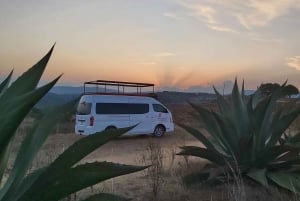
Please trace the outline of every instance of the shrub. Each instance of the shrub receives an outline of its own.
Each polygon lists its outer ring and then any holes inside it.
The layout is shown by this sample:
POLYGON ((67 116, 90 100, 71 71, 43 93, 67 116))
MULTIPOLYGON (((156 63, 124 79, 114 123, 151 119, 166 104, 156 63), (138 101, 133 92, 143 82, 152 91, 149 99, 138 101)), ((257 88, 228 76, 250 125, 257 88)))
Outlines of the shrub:
MULTIPOLYGON (((272 92, 268 94, 263 93, 258 89, 247 101, 244 95, 244 83, 241 94, 238 88, 237 80, 236 79, 231 96, 227 99, 214 89, 217 97, 218 111, 210 111, 193 103, 190 103, 198 112, 204 125, 204 129, 211 135, 207 138, 202 132, 191 127, 181 124, 182 127, 202 142, 205 148, 193 146, 184 146, 178 155, 189 155, 204 158, 215 164, 217 168, 210 169, 205 172, 201 172, 186 176, 185 181, 189 183, 200 181, 211 181, 224 178, 224 172, 233 172, 234 175, 240 174, 244 177, 250 178, 265 186, 274 183, 284 188, 296 193, 300 193, 300 171, 299 167, 300 163, 299 148, 291 145, 292 139, 285 140, 286 143, 278 143, 283 141, 284 132, 300 113, 300 108, 295 103, 293 107, 278 107, 278 100, 289 95, 298 93, 297 88, 291 85, 284 84, 274 88, 272 92)), ((297 137, 294 137, 294 141, 297 141, 297 137)))
MULTIPOLYGON (((45 115, 35 121, 33 125, 29 130, 21 144, 15 160, 12 169, 8 174, 7 179, 4 179, 13 142, 17 128, 36 103, 51 89, 61 76, 59 76, 49 83, 41 87, 37 88, 38 83, 45 69, 54 47, 54 45, 51 49, 41 60, 22 75, 10 86, 8 85, 12 75, 12 71, 8 76, 0 85, 0 180, 0 201, 52 201, 59 200, 69 195, 82 189, 114 177, 142 170, 146 167, 126 165, 108 162, 95 162, 76 165, 80 160, 93 151, 110 140, 117 137, 131 129, 129 128, 119 129, 115 131, 107 131, 94 134, 77 141, 66 150, 53 162, 49 166, 36 170, 27 175, 27 171, 36 154, 51 131, 56 122, 75 107, 76 100, 55 108, 49 109, 45 115)), ((124 198, 111 194, 101 193, 92 196, 85 200, 124 200, 124 198)))

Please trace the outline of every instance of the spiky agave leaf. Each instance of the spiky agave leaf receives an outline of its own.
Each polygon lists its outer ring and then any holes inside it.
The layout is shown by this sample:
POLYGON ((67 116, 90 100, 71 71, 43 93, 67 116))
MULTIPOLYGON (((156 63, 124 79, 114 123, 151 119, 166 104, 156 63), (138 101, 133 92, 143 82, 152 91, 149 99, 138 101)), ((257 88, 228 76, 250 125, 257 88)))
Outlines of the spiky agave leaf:
POLYGON ((268 184, 267 173, 266 175, 267 171, 266 169, 253 169, 247 173, 247 176, 261 184, 266 187, 270 186, 268 184))
POLYGON ((0 154, 4 151, 9 143, 13 137, 16 130, 22 121, 36 103, 53 87, 60 77, 59 77, 51 82, 35 90, 19 96, 18 97, 10 98, 9 101, 0 101, 0 112, 1 110, 0 118, 1 122, 0 127, 0 154))
POLYGON ((183 150, 176 155, 187 155, 199 157, 204 158, 216 164, 220 165, 224 165, 226 162, 226 157, 223 155, 217 152, 207 149, 195 146, 184 146, 180 148, 183 150))
POLYGON ((54 48, 55 44, 52 47, 44 57, 34 65, 27 71, 24 73, 15 81, 12 84, 5 92, 0 98, 0 102, 4 101, 17 96, 24 94, 33 90, 36 88, 50 58, 54 48))
POLYGON ((10 142, 5 149, 1 152, 0 153, 0 183, 2 183, 2 180, 5 173, 9 158, 10 152, 11 154, 12 146, 13 142, 10 142))
MULTIPOLYGON (((59 78, 59 77, 50 83, 33 92, 35 89, 40 79, 53 50, 54 45, 47 54, 38 63, 33 66, 26 72, 22 75, 8 88, 4 91, 0 97, 0 112, 1 110, 0 119, 1 122, 0 129, 1 134, 0 139, 0 155, 5 152, 8 148, 9 141, 13 138, 14 133, 17 128, 26 115, 40 98, 44 96, 56 82, 59 78)), ((10 78, 8 75, 7 81, 8 82, 10 78)), ((8 84, 6 83, 3 85, 5 86, 8 84)), ((0 158, 1 162, 3 160, 0 158)))
POLYGON ((129 165, 125 165, 108 162, 95 162, 93 163, 88 163, 77 166, 66 170, 66 172, 45 188, 40 188, 32 194, 28 193, 23 196, 20 200, 25 201, 40 201, 38 200, 48 201, 59 200, 77 191, 111 178, 131 173, 145 169, 146 167, 133 166, 129 165))
POLYGON ((0 95, 6 90, 8 86, 12 76, 13 72, 13 69, 6 78, 0 85, 0 95))
POLYGON ((274 110, 276 106, 277 100, 284 97, 298 92, 298 89, 295 87, 291 85, 286 86, 286 81, 283 85, 278 88, 275 89, 271 95, 271 98, 266 110, 264 114, 264 116, 259 133, 257 137, 257 145, 258 143, 257 150, 255 151, 260 151, 264 149, 266 142, 270 137, 270 133, 269 130, 271 129, 272 115, 274 110))
POLYGON ((187 126, 183 124, 178 124, 178 125, 191 134, 202 143, 204 144, 204 146, 210 150, 216 151, 215 147, 214 146, 207 137, 198 130, 193 128, 189 126, 187 126))
POLYGON ((274 146, 279 140, 284 132, 285 131, 286 131, 291 124, 298 116, 300 112, 300 108, 298 107, 297 109, 297 107, 293 109, 286 114, 281 114, 278 118, 274 118, 276 117, 275 114, 271 125, 271 132, 272 134, 266 144, 267 147, 274 146))
POLYGON ((7 181, 2 189, 0 195, 0 199, 2 196, 4 200, 9 200, 14 197, 19 193, 18 189, 27 171, 38 151, 41 147, 48 136, 51 132, 53 127, 62 119, 65 113, 72 111, 76 104, 78 99, 74 100, 69 102, 65 104, 55 107, 48 111, 44 114, 43 118, 37 120, 32 127, 27 133, 22 143, 14 164, 7 181))
POLYGON ((224 135, 223 134, 219 124, 218 123, 213 113, 210 111, 202 107, 196 105, 192 103, 190 103, 193 108, 198 112, 201 117, 202 122, 203 120, 204 126, 204 130, 205 128, 216 142, 222 151, 223 152, 229 155, 229 154, 233 153, 232 147, 229 145, 228 141, 224 135))
POLYGON ((290 172, 268 172, 267 175, 268 178, 279 186, 283 188, 287 189, 295 193, 300 194, 300 176, 299 172, 294 172, 296 173, 290 172))

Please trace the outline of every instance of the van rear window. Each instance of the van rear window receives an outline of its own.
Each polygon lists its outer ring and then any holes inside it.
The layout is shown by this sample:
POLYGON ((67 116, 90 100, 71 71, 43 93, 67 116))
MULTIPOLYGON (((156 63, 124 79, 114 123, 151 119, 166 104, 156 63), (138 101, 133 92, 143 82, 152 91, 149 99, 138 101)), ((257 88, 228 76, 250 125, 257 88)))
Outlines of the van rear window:
POLYGON ((80 102, 78 105, 76 114, 79 115, 87 115, 91 113, 91 103, 84 102, 80 102))
POLYGON ((148 104, 124 103, 97 103, 96 106, 96 114, 144 114, 149 112, 149 106, 148 104))

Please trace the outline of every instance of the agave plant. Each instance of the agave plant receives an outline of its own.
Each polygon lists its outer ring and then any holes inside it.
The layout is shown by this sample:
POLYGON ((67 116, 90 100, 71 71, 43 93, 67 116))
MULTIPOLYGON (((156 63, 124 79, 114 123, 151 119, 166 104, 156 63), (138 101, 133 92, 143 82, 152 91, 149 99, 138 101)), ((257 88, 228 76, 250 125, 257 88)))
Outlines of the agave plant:
MULTIPOLYGON (((11 171, 7 174, 8 161, 17 129, 32 107, 51 89, 61 76, 59 76, 51 82, 41 87, 37 88, 38 83, 45 69, 54 47, 54 45, 50 50, 41 60, 22 75, 13 83, 9 87, 9 82, 12 75, 12 71, 8 76, 0 85, 0 172, 0 201, 52 201, 59 200, 75 192, 108 179, 118 176, 142 170, 147 167, 132 166, 108 162, 97 162, 81 164, 76 164, 84 157, 108 141, 121 135, 132 128, 127 128, 97 133, 84 138, 76 142, 58 156, 56 160, 46 167, 40 168, 28 174, 28 169, 38 151, 46 139, 55 123, 74 107, 75 101, 66 104, 49 110, 41 119, 37 119, 27 133, 21 144, 11 171)), ((85 200, 127 200, 119 196, 105 193, 99 193, 88 198, 85 200)))
POLYGON ((244 95, 244 82, 241 93, 239 90, 236 79, 231 97, 227 98, 223 96, 214 88, 217 99, 218 111, 211 111, 198 105, 190 103, 199 114, 199 120, 203 122, 204 128, 210 135, 209 138, 200 131, 188 126, 181 124, 180 126, 197 138, 206 147, 187 146, 181 147, 182 151, 178 155, 187 155, 205 158, 217 166, 205 172, 194 173, 185 178, 187 183, 201 181, 211 181, 224 176, 224 172, 232 172, 236 175, 241 175, 252 179, 265 186, 274 183, 281 187, 285 188, 296 193, 300 193, 300 165, 299 146, 291 146, 299 141, 299 134, 287 140, 283 140, 284 132, 300 113, 300 108, 296 104, 292 107, 278 106, 278 100, 289 95, 298 93, 298 89, 291 85, 284 84, 275 88, 272 92, 267 95, 259 89, 250 97, 246 98, 244 95))

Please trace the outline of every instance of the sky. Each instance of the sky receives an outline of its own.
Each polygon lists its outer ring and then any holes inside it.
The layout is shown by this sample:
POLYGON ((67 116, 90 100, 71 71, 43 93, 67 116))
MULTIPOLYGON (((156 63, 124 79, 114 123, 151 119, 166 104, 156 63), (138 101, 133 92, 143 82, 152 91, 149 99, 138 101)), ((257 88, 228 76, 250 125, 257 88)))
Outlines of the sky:
POLYGON ((81 86, 83 82, 99 79, 154 83, 159 88, 199 92, 215 86, 230 88, 236 76, 239 81, 245 80, 245 86, 249 89, 255 89, 262 83, 273 82, 282 83, 287 81, 300 88, 300 0, 38 0, 0 0, 0 77, 1 81, 13 68, 15 77, 19 76, 41 58, 50 48, 56 42, 55 48, 44 75, 42 82, 50 81, 63 72, 63 76, 57 84, 81 86))

